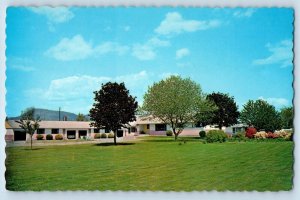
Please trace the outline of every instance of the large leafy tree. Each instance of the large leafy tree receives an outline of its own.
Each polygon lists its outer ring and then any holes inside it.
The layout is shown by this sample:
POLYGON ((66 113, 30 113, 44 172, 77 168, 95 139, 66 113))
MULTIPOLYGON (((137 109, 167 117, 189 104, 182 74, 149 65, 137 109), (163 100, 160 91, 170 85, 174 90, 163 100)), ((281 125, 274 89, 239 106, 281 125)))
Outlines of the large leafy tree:
POLYGON ((280 112, 281 120, 283 129, 284 128, 293 128, 293 120, 294 116, 293 111, 293 107, 284 107, 286 108, 282 108, 280 112))
POLYGON ((35 108, 31 107, 32 108, 28 108, 24 111, 22 111, 20 118, 20 120, 16 120, 17 124, 18 122, 21 129, 22 128, 25 132, 26 133, 30 135, 31 147, 32 150, 32 139, 33 135, 38 128, 39 128, 39 124, 40 120, 39 117, 34 117, 35 112, 35 108))
POLYGON ((274 106, 270 104, 263 100, 259 100, 253 101, 254 100, 249 100, 243 107, 242 111, 241 112, 240 118, 242 122, 248 124, 249 126, 253 126, 258 130, 272 131, 272 132, 276 130, 281 128, 281 121, 279 113, 276 111, 274 106))
POLYGON ((228 94, 218 93, 213 93, 208 95, 207 94, 207 99, 213 102, 217 107, 217 108, 214 112, 210 122, 218 125, 219 129, 222 129, 222 126, 229 126, 237 123, 237 120, 239 116, 238 107, 233 97, 229 96, 228 94))
POLYGON ((200 85, 188 78, 183 79, 179 76, 170 76, 170 77, 157 83, 154 83, 148 90, 144 96, 144 102, 143 107, 144 111, 154 118, 158 118, 165 123, 170 125, 174 134, 176 141, 183 128, 189 123, 195 123, 197 120, 197 114, 201 113, 201 111, 208 110, 205 98, 204 97, 200 85))
POLYGON ((90 118, 93 122, 90 124, 98 128, 104 128, 109 130, 114 131, 114 143, 116 146, 116 140, 117 130, 121 128, 126 126, 130 121, 136 120, 135 114, 138 104, 135 99, 136 98, 131 96, 123 83, 116 83, 109 82, 103 85, 99 91, 95 91, 94 94, 95 94, 93 108, 90 109, 90 118))

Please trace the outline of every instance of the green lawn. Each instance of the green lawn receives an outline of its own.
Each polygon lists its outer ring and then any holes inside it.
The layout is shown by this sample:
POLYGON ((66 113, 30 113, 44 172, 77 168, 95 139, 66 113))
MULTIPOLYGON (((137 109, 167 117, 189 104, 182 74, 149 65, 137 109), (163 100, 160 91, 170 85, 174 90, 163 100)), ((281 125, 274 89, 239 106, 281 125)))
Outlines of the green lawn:
POLYGON ((225 143, 203 144, 199 139, 189 138, 186 143, 173 141, 173 138, 161 137, 145 137, 143 141, 115 146, 105 144, 99 145, 93 144, 35 147, 35 150, 29 150, 30 147, 11 147, 6 149, 7 154, 6 165, 7 169, 6 173, 7 189, 17 191, 32 190, 36 191, 45 190, 156 190, 168 191, 217 190, 221 191, 228 190, 252 190, 265 191, 290 190, 292 186, 293 166, 293 142, 229 142, 225 143))

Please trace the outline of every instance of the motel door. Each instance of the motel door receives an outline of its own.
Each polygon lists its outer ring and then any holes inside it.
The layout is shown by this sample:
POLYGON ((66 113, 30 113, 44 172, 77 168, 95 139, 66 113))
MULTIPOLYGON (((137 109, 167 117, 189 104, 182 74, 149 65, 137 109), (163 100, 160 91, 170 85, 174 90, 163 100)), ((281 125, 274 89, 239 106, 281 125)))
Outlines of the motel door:
POLYGON ((83 137, 84 135, 86 138, 87 134, 87 130, 79 130, 79 138, 83 137))
POLYGON ((68 130, 67 133, 67 138, 70 139, 76 139, 76 131, 74 130, 68 130))
POLYGON ((14 141, 26 141, 26 133, 23 131, 14 131, 14 141))

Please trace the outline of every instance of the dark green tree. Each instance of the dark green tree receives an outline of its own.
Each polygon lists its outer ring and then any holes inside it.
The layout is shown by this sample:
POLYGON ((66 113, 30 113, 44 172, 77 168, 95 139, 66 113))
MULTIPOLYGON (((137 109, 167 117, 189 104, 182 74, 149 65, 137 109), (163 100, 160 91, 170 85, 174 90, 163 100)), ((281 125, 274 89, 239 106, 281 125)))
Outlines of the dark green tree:
POLYGON ((237 120, 239 116, 238 107, 233 97, 232 97, 227 94, 220 93, 218 92, 219 93, 214 93, 207 95, 207 100, 209 100, 213 102, 217 107, 217 108, 214 112, 212 117, 210 120, 211 123, 216 124, 218 125, 219 129, 222 129, 222 126, 229 126, 237 123, 237 120))
POLYGON ((20 120, 16 120, 16 123, 19 123, 20 128, 21 128, 27 133, 30 135, 31 143, 31 150, 32 148, 32 139, 33 135, 35 132, 39 127, 39 123, 40 121, 39 117, 34 117, 35 112, 35 108, 31 107, 29 108, 28 108, 24 111, 22 111, 20 118, 20 120))
POLYGON ((240 120, 250 126, 254 126, 257 130, 274 131, 281 128, 281 121, 280 114, 276 111, 274 106, 270 104, 263 100, 259 100, 253 101, 254 100, 249 100, 243 107, 242 112, 241 110, 240 120))
POLYGON ((138 105, 136 98, 131 96, 123 83, 115 83, 109 82, 103 85, 99 91, 95 91, 94 94, 95 94, 93 108, 90 109, 90 119, 93 121, 90 126, 94 126, 100 129, 104 128, 114 132, 114 143, 116 146, 116 140, 117 130, 123 127, 127 127, 126 125, 130 122, 136 120, 135 113, 137 109, 138 105))
POLYGON ((294 116, 293 112, 293 108, 292 106, 290 107, 286 107, 281 109, 280 113, 282 125, 282 128, 287 128, 285 129, 292 128, 293 128, 293 122, 294 116))

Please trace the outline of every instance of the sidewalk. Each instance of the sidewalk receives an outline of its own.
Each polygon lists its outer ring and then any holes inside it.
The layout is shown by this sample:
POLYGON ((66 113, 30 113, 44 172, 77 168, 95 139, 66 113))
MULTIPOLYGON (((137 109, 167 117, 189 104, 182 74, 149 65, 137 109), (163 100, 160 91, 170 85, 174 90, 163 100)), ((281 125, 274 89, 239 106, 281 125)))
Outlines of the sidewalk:
MULTIPOLYGON (((78 139, 80 140, 33 140, 33 146, 43 146, 62 145, 69 145, 84 144, 88 144, 107 143, 113 143, 115 139, 111 138, 107 138, 105 139, 98 139, 88 140, 84 140, 78 139)), ((18 141, 14 142, 6 142, 6 147, 28 146, 30 146, 30 141, 18 141)), ((130 141, 135 140, 136 138, 132 136, 128 136, 126 137, 122 137, 118 138, 117 136, 117 142, 130 141)))

